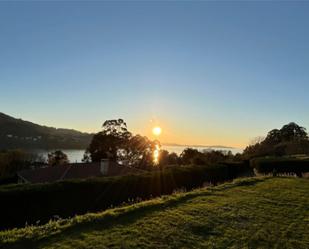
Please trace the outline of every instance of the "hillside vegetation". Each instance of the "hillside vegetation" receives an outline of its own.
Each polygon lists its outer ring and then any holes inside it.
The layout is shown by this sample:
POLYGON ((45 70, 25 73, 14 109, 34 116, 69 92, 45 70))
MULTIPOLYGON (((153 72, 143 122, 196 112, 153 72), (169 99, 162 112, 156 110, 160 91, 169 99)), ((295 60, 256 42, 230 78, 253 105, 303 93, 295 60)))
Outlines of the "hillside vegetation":
POLYGON ((309 248, 309 181, 305 179, 278 177, 274 178, 254 178, 241 180, 211 188, 197 190, 186 193, 175 194, 170 196, 115 209, 111 209, 102 213, 85 215, 65 220, 51 222, 43 226, 26 228, 0 232, 0 244, 2 248, 140 248, 281 248, 309 248))
POLYGON ((92 138, 92 134, 84 133, 70 129, 58 129, 50 127, 43 126, 19 119, 14 118, 0 112, 0 149, 57 149, 85 149, 89 144, 92 138))
POLYGON ((63 218, 71 217, 77 214, 83 214, 102 210, 121 205, 129 200, 145 200, 164 195, 171 194, 178 189, 182 189, 191 190, 198 187, 202 187, 206 183, 220 183, 232 180, 236 178, 240 175, 247 174, 249 165, 238 164, 205 166, 182 166, 140 174, 123 176, 110 177, 92 178, 85 180, 71 180, 63 181, 47 184, 21 184, 4 186, 0 187, 0 196, 2 213, 0 211, 0 229, 18 227, 22 227, 26 224, 35 224, 39 219, 41 224, 49 221, 52 217, 56 215, 63 218))

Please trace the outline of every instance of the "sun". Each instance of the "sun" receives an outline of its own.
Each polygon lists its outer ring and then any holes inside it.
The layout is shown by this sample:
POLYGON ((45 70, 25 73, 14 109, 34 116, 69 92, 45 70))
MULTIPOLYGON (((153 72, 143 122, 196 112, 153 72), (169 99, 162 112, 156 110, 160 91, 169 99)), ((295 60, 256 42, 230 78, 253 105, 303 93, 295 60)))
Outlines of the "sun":
POLYGON ((158 136, 162 133, 162 129, 158 126, 157 126, 152 129, 152 133, 156 136, 158 136))

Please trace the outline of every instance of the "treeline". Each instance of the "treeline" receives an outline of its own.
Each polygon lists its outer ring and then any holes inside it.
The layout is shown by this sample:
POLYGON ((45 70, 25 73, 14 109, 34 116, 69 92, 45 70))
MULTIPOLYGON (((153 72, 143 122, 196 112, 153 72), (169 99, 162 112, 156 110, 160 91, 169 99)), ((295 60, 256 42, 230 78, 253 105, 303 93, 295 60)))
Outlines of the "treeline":
MULTIPOLYGON (((21 170, 30 169, 49 166, 62 165, 69 163, 67 155, 60 150, 57 150, 48 154, 47 160, 41 156, 36 154, 20 150, 7 150, 3 151, 0 151, 0 185, 4 184, 17 183, 17 178, 16 173, 21 170)), ((217 163, 230 162, 237 162, 241 161, 238 155, 234 156, 230 151, 211 151, 207 150, 203 151, 199 151, 191 148, 186 148, 179 156, 175 153, 170 153, 164 149, 159 152, 159 160, 158 165, 153 165, 152 160, 148 166, 143 166, 143 169, 150 171, 154 171, 169 167, 173 167, 183 165, 212 165, 217 163)), ((153 159, 150 157, 149 161, 153 159)))
POLYGON ((210 150, 206 150, 200 151, 196 149, 190 148, 186 148, 180 155, 178 159, 179 164, 188 165, 188 164, 197 165, 209 165, 221 162, 233 162, 242 161, 242 158, 240 154, 233 155, 231 151, 210 150))
POLYGON ((205 184, 216 184, 230 180, 242 175, 252 174, 249 164, 237 163, 231 164, 220 164, 209 166, 185 166, 175 167, 159 171, 150 172, 144 174, 115 177, 97 178, 86 180, 65 181, 50 184, 18 185, 4 186, 0 188, 1 209, 0 216, 1 224, 0 222, 1 229, 19 227, 29 224, 44 223, 56 216, 63 217, 70 217, 77 214, 99 211, 115 206, 135 200, 143 200, 152 198, 158 196, 170 194, 174 191, 180 189, 190 190, 194 188, 201 187, 205 184))
POLYGON ((189 148, 185 149, 179 156, 175 153, 171 153, 165 150, 161 150, 161 146, 159 141, 150 141, 147 137, 139 135, 133 135, 127 128, 125 121, 120 119, 119 119, 105 121, 100 132, 94 135, 92 140, 85 153, 84 157, 84 161, 98 162, 102 159, 107 158, 111 160, 121 162, 128 165, 146 170, 156 170, 161 167, 172 165, 186 165, 190 164, 201 165, 207 165, 225 161, 236 161, 241 159, 239 154, 234 156, 230 151, 211 151, 207 150, 203 151, 199 151, 195 149, 189 148), (158 161, 154 162, 154 154, 157 149, 158 151, 158 161))
POLYGON ((269 132, 265 138, 260 137, 254 142, 250 145, 246 147, 243 153, 243 157, 248 159, 256 157, 269 156, 280 156, 300 154, 309 154, 309 141, 308 134, 305 128, 300 126, 295 123, 291 122, 280 129, 274 129, 269 132))
POLYGON ((271 174, 275 175, 280 174, 294 174, 301 178, 304 173, 309 172, 309 139, 308 134, 305 128, 300 126, 292 122, 279 129, 274 129, 269 132, 266 137, 260 137, 253 143, 245 148, 241 158, 250 160, 251 167, 261 174, 271 174))

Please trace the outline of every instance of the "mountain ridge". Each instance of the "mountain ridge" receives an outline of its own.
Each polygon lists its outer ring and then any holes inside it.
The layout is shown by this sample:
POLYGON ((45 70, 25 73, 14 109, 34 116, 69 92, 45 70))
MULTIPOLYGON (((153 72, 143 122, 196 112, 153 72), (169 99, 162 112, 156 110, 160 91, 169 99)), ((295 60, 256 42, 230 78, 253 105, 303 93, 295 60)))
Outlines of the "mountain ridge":
POLYGON ((195 148, 199 147, 204 148, 210 148, 208 149, 214 148, 231 149, 236 149, 235 147, 220 145, 200 145, 190 144, 192 145, 186 144, 181 144, 166 142, 167 143, 162 143, 162 145, 169 146, 182 147, 195 148))
POLYGON ((85 149, 89 144, 92 138, 93 134, 89 133, 81 132, 73 129, 59 128, 50 127, 23 120, 24 119, 18 119, 1 112, 0 113, 0 149, 85 149))

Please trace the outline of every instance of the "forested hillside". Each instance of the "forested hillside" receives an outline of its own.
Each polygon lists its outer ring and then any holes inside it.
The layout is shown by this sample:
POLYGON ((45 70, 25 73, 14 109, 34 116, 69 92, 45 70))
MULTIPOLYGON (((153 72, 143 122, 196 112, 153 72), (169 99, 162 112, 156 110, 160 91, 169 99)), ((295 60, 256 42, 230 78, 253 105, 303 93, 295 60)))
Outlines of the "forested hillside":
POLYGON ((14 118, 0 112, 0 149, 15 149, 19 148, 22 149, 53 149, 57 148, 62 149, 85 149, 89 144, 92 138, 92 134, 84 133, 74 130, 70 129, 60 129, 49 127, 43 126, 19 119, 14 118))

